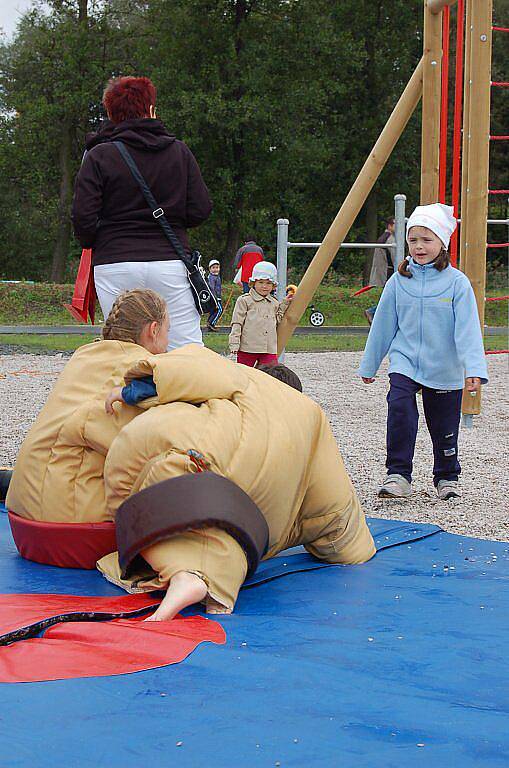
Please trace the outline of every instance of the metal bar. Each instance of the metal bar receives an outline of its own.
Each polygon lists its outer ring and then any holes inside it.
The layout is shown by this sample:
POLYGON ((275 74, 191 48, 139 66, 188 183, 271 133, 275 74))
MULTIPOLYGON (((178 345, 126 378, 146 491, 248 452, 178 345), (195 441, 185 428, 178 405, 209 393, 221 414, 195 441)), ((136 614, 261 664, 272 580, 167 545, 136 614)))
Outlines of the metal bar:
MULTIPOLYGON (((455 84, 453 132, 452 167, 452 202, 455 216, 458 220, 459 210, 459 201, 461 166, 461 129, 463 98, 463 64, 464 42, 464 0, 458 0, 456 28, 455 73, 455 84)), ((458 229, 456 229, 451 238, 451 262, 453 266, 457 267, 458 243, 458 229)))
POLYGON ((447 150, 448 128, 448 118, 449 64, 450 10, 447 5, 443 10, 442 27, 442 58, 441 83, 440 135, 439 144, 439 200, 442 204, 446 202, 447 170, 447 150))
MULTIPOLYGON (((338 248, 349 249, 377 248, 380 247, 380 243, 342 243, 338 248)), ((316 248, 320 247, 323 243, 309 243, 287 242, 287 246, 290 247, 316 248)), ((384 244, 383 248, 396 248, 396 244, 392 243, 384 244)))
MULTIPOLYGON (((277 220, 277 273, 278 283, 276 293, 278 301, 282 301, 286 297, 287 275, 288 234, 289 220, 285 218, 281 218, 277 220)), ((285 355, 285 351, 283 348, 279 355, 279 362, 284 363, 285 355)))
POLYGON ((405 217, 406 195, 402 194, 398 194, 394 196, 395 206, 395 245, 396 247, 395 262, 396 269, 404 259, 405 255, 405 217))

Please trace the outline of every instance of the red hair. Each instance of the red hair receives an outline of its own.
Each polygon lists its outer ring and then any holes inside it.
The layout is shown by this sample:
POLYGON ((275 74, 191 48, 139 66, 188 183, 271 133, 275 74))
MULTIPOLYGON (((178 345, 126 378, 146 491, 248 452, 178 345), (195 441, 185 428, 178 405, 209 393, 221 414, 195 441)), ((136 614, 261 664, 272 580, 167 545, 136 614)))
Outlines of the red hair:
POLYGON ((103 95, 103 104, 111 121, 116 124, 126 120, 147 117, 149 113, 150 105, 155 106, 156 98, 156 89, 151 80, 146 77, 125 76, 112 79, 108 83, 103 95))

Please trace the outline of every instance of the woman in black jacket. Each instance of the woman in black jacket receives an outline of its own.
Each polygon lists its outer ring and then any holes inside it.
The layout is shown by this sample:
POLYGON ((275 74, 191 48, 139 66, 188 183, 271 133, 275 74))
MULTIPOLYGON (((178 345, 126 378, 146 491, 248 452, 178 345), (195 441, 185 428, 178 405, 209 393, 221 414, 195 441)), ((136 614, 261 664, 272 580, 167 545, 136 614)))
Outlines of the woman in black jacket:
POLYGON ((125 144, 158 203, 186 251, 190 251, 186 229, 200 224, 208 218, 212 209, 210 197, 196 161, 188 147, 169 133, 155 115, 156 88, 147 77, 120 77, 109 82, 104 93, 103 102, 109 118, 99 132, 87 135, 85 156, 76 179, 72 210, 72 216, 75 233, 83 248, 92 248, 95 286, 104 317, 108 315, 115 300, 121 292, 138 288, 150 288, 165 297, 170 320, 169 350, 190 343, 202 343, 199 314, 194 303, 185 268, 154 217, 137 183, 113 142, 119 141, 125 144))

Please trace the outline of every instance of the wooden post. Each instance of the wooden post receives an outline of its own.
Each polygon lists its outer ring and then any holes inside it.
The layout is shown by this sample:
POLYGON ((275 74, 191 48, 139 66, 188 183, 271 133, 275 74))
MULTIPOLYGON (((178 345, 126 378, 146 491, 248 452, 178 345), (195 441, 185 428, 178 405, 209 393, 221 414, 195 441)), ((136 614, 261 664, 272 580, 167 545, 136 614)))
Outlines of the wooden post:
POLYGON ((421 162, 421 191, 420 200, 422 205, 438 202, 439 197, 439 162, 440 128, 441 78, 442 43, 442 13, 432 13, 429 7, 430 0, 426 0, 424 8, 423 82, 422 103, 421 162))
POLYGON ((462 134, 461 163, 461 186, 460 209, 461 220, 459 236, 459 247, 460 261, 459 266, 462 271, 465 271, 467 256, 465 252, 465 238, 466 230, 462 223, 466 220, 470 139, 470 88, 471 46, 471 20, 472 4, 473 0, 465 0, 465 34, 464 45, 465 49, 464 60, 463 91, 463 111, 462 134))
POLYGON ((290 306, 278 328, 278 354, 284 348, 303 314, 315 291, 320 284, 325 274, 389 157, 395 145, 417 105, 422 92, 422 58, 404 90, 376 143, 331 225, 313 259, 306 271, 290 306))
MULTIPOLYGON (((484 324, 488 200, 491 75, 492 21, 492 0, 467 0, 470 7, 470 40, 469 61, 466 66, 469 73, 468 84, 468 125, 467 138, 468 146, 466 198, 462 198, 462 233, 460 259, 461 270, 469 277, 475 295, 482 328, 484 324)), ((479 414, 481 405, 480 395, 473 397, 465 391, 463 397, 462 414, 479 414)), ((467 9, 467 25, 469 16, 467 9)))
POLYGON ((447 6, 451 6, 455 4, 458 0, 428 0, 428 7, 429 11, 433 14, 438 14, 447 6))

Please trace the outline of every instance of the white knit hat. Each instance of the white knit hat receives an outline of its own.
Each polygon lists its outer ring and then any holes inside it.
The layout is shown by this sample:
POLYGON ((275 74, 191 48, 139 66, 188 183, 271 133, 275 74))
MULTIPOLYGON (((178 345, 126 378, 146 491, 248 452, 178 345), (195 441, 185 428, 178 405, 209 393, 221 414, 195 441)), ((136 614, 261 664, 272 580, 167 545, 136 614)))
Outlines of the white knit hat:
POLYGON ((252 274, 248 282, 253 282, 257 280, 270 280, 275 285, 277 285, 277 270, 275 265, 267 261, 261 261, 254 266, 252 274))
POLYGON ((214 265, 219 265, 220 267, 220 263, 219 260, 215 259, 211 259, 213 260, 210 260, 208 266, 210 270, 210 267, 214 265))
POLYGON ((451 236, 456 228, 457 222, 453 214, 453 207, 440 203, 433 203, 433 204, 422 206, 417 206, 407 221, 406 230, 406 237, 408 241, 410 227, 422 226, 427 228, 437 235, 444 245, 445 249, 448 249, 451 236))

